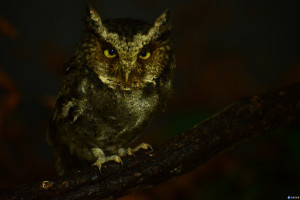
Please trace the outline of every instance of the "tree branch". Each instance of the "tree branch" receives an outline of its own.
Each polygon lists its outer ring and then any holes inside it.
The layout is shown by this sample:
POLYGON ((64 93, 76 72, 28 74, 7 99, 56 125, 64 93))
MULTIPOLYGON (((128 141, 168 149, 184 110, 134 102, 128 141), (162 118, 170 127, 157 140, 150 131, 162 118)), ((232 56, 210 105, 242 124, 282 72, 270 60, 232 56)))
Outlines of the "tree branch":
POLYGON ((236 103, 226 108, 212 117, 171 140, 161 144, 153 145, 154 151, 142 150, 136 152, 135 156, 127 156, 123 158, 123 166, 113 162, 104 163, 100 174, 96 167, 92 166, 82 170, 72 172, 68 175, 52 180, 42 181, 17 187, 9 190, 4 190, 0 192, 0 199, 67 199, 106 198, 110 196, 119 197, 131 191, 135 191, 147 186, 155 185, 171 178, 182 174, 200 165, 222 151, 245 139, 265 134, 275 129, 292 123, 300 119, 300 83, 277 91, 252 97, 242 99, 236 103))

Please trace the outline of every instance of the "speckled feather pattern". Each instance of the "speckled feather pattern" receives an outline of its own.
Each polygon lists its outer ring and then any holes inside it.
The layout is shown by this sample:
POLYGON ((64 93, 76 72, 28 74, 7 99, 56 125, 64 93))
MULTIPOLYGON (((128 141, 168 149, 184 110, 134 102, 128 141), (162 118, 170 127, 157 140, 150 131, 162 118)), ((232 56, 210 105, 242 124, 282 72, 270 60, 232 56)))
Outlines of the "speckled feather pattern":
POLYGON ((70 60, 65 67, 65 74, 49 125, 48 140, 57 157, 57 167, 61 175, 72 169, 83 167, 94 162, 96 158, 91 151, 92 148, 101 148, 106 155, 116 154, 119 148, 127 148, 134 141, 150 122, 156 114, 164 109, 167 100, 171 94, 173 74, 175 63, 170 37, 169 12, 165 12, 152 24, 140 20, 130 19, 109 19, 102 22, 97 12, 90 7, 88 11, 87 22, 87 27, 79 44, 70 60), (113 48, 117 54, 115 58, 107 58, 102 51, 113 48), (138 59, 141 51, 151 52, 151 57, 146 60, 138 59))

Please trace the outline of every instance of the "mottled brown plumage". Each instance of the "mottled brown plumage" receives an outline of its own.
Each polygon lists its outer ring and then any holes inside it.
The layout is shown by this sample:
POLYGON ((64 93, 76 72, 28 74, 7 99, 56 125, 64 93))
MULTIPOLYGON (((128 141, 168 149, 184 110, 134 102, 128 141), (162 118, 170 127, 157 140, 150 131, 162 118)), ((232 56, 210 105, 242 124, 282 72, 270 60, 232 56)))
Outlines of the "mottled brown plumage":
MULTIPOLYGON (((53 148, 57 157, 57 167, 61 175, 69 170, 86 166, 95 162, 99 166, 109 160, 121 161, 119 156, 133 151, 123 149, 128 147, 132 142, 149 123, 157 112, 161 111, 164 107, 167 99, 170 95, 172 86, 173 71, 175 67, 175 60, 172 50, 170 35, 171 28, 169 16, 169 11, 164 12, 153 24, 144 21, 132 19, 109 19, 102 22, 98 14, 93 8, 88 7, 87 26, 82 38, 73 56, 65 66, 65 74, 50 122, 48 134, 48 141, 53 148)), ((136 150, 141 147, 146 149, 147 145, 141 145, 136 150)))

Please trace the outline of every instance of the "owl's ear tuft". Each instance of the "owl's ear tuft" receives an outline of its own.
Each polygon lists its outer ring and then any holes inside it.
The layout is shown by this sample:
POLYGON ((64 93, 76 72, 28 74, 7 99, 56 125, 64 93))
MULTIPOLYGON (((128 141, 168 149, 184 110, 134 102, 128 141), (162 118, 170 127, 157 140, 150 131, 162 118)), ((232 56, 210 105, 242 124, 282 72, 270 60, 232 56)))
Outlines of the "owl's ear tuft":
POLYGON ((102 23, 102 21, 99 14, 98 13, 91 5, 92 4, 86 3, 87 19, 88 27, 93 30, 96 34, 101 34, 103 31, 104 27, 102 23))
POLYGON ((169 34, 172 28, 171 21, 171 11, 168 9, 167 9, 156 19, 153 25, 149 30, 146 36, 145 35, 145 40, 148 42, 159 39, 162 37, 165 38, 164 36, 170 35, 169 34))
POLYGON ((155 21, 154 26, 156 28, 159 30, 166 31, 164 30, 171 29, 171 25, 170 21, 171 17, 171 13, 170 9, 166 9, 155 21))

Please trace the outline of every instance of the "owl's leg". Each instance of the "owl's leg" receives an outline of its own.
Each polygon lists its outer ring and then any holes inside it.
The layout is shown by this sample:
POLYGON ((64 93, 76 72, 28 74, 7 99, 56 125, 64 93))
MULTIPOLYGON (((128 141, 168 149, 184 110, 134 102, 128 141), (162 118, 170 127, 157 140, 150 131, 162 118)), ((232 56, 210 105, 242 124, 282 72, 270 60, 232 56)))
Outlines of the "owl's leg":
POLYGON ((91 150, 94 155, 97 159, 95 163, 92 165, 96 165, 99 169, 100 171, 101 169, 101 167, 103 163, 110 161, 114 161, 123 165, 122 161, 120 157, 121 156, 115 155, 109 156, 105 156, 104 151, 103 153, 102 149, 98 148, 92 148, 91 150))
POLYGON ((153 151, 153 148, 151 147, 152 146, 146 143, 141 143, 141 144, 132 149, 133 148, 126 148, 128 149, 120 148, 118 151, 119 156, 122 157, 126 155, 134 155, 134 153, 141 149, 146 149, 144 150, 151 149, 149 150, 153 151))

